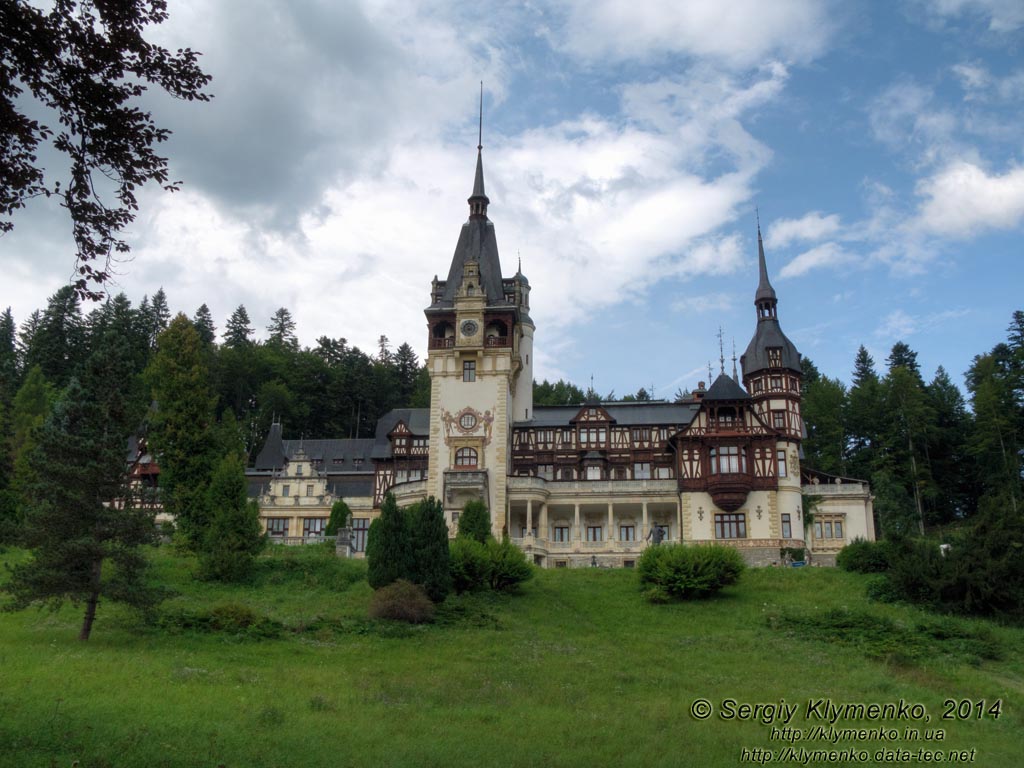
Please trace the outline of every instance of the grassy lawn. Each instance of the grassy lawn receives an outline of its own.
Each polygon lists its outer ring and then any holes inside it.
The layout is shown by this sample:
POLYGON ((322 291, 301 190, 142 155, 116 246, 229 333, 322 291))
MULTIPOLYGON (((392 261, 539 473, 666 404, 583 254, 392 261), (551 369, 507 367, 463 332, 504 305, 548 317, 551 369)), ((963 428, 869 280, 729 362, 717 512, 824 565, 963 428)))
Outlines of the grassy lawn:
POLYGON ((1018 766, 1024 735, 1024 631, 983 622, 945 619, 904 607, 874 604, 864 598, 864 577, 831 569, 763 569, 747 572, 738 586, 709 601, 661 606, 645 604, 631 571, 591 570, 543 571, 515 597, 480 595, 449 599, 432 627, 410 627, 366 620, 369 595, 361 564, 327 559, 314 551, 279 550, 264 559, 255 585, 236 588, 194 581, 194 563, 167 550, 154 551, 155 578, 179 593, 164 604, 162 625, 146 624, 113 604, 101 605, 91 641, 78 643, 79 609, 0 615, 0 766, 238 766, 738 766, 743 748, 784 748, 763 722, 721 720, 721 701, 798 703, 801 707, 789 725, 806 729, 818 724, 806 718, 807 699, 826 697, 836 704, 908 702, 925 705, 931 722, 839 720, 837 727, 920 729, 921 742, 799 740, 796 749, 866 749, 873 758, 878 749, 975 749, 975 766, 1018 766), (254 632, 189 628, 190 620, 224 604, 247 606, 275 630, 269 639, 254 632), (1001 717, 942 722, 944 699, 1003 699, 1001 717), (716 714, 701 722, 689 713, 698 697, 712 701, 716 714), (924 741, 924 732, 942 728, 946 739, 924 741))

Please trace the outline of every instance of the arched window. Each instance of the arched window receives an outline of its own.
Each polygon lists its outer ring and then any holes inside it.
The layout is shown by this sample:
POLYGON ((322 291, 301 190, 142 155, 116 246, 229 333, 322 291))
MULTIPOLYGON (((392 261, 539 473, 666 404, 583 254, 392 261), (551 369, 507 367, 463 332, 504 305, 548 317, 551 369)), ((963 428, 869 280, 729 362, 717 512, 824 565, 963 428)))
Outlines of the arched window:
POLYGON ((456 467, 465 468, 476 468, 478 465, 478 454, 477 449, 465 447, 457 450, 455 456, 455 463, 456 467))

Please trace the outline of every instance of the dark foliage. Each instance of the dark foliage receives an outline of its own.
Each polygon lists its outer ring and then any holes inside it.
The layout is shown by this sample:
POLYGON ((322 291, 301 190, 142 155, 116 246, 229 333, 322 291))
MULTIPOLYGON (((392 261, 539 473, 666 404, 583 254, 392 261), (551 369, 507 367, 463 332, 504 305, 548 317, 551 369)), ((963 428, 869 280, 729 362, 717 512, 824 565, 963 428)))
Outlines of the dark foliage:
POLYGON ((661 602, 668 598, 677 600, 708 597, 723 588, 737 582, 745 568, 745 564, 740 554, 734 548, 715 545, 664 544, 656 547, 647 547, 636 564, 641 585, 648 587, 647 596, 654 602, 661 602))
POLYGON ((367 578, 371 587, 379 589, 399 579, 408 579, 411 572, 412 549, 408 515, 398 507, 393 495, 388 492, 383 502, 380 516, 370 527, 367 538, 366 557, 368 565, 367 578))
POLYGON ((534 568, 528 561, 524 552, 507 538, 499 542, 491 538, 486 546, 489 562, 489 572, 488 576, 491 589, 495 591, 508 592, 515 591, 523 583, 534 577, 534 568))
POLYGON ((259 518, 258 503, 248 500, 243 462, 236 454, 228 454, 219 464, 212 477, 208 491, 207 506, 209 517, 200 554, 200 576, 205 579, 232 582, 244 581, 252 574, 255 558, 265 547, 266 541, 259 518))
POLYGON ((480 500, 470 500, 464 507, 458 521, 458 538, 470 538, 484 544, 492 536, 490 515, 485 503, 480 500))
POLYGON ((490 584, 491 562, 487 546, 472 538, 459 537, 450 542, 450 565, 453 588, 460 594, 469 591, 473 591, 487 588, 490 584))
POLYGON ((3 127, 0 154, 0 232, 12 229, 11 216, 32 197, 56 195, 71 217, 77 252, 75 289, 80 295, 98 299, 109 277, 113 255, 130 249, 119 233, 134 220, 138 207, 137 190, 152 180, 168 191, 176 190, 181 183, 169 180, 166 159, 156 153, 154 147, 167 139, 171 132, 154 124, 150 113, 138 107, 148 86, 155 85, 177 99, 207 101, 210 97, 202 91, 211 78, 199 69, 197 54, 188 48, 173 52, 149 42, 142 36, 147 27, 167 20, 166 3, 162 0, 130 0, 126 2, 81 2, 62 0, 45 9, 24 0, 0 2, 0 111, 3 127), (41 143, 48 142, 71 163, 69 177, 64 185, 48 176, 36 157, 41 143), (49 125, 31 117, 26 108, 28 97, 49 109, 49 125))
POLYGON ((892 547, 891 543, 887 541, 872 542, 861 539, 857 539, 842 549, 837 556, 836 565, 846 571, 865 573, 881 573, 888 570, 890 563, 892 547))
POLYGON ((432 496, 410 508, 410 541, 412 548, 409 579, 423 587, 433 602, 442 602, 452 590, 449 553, 448 529, 444 516, 443 505, 432 496))

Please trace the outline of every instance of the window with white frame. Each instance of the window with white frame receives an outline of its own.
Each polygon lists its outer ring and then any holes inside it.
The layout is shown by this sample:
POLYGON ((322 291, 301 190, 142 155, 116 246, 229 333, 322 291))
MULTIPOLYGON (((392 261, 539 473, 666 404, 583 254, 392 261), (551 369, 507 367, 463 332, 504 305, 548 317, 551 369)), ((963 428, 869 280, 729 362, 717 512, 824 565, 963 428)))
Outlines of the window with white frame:
POLYGON ((323 536, 323 532, 327 522, 327 518, 303 518, 303 537, 318 537, 323 536))
POLYGON ((648 462, 638 462, 633 464, 633 479, 651 479, 651 464, 648 462))
POLYGON ((586 469, 586 480, 602 480, 602 472, 600 466, 587 466, 586 469))
POLYGON ((365 552, 367 534, 369 527, 369 518, 352 518, 352 525, 353 533, 352 546, 354 551, 359 552, 365 552))
POLYGON ((463 468, 475 468, 478 464, 478 451, 473 448, 465 447, 457 450, 455 456, 455 466, 463 468))

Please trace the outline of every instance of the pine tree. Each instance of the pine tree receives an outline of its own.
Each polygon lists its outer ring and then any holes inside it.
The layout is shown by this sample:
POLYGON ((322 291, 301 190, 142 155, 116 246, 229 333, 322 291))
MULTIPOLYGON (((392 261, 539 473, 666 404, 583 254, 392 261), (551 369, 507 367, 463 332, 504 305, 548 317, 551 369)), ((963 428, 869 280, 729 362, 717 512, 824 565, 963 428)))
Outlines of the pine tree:
POLYGON ((27 362, 28 352, 33 343, 40 324, 42 320, 42 313, 38 310, 34 310, 30 316, 23 322, 19 329, 17 345, 18 369, 23 373, 30 367, 27 362))
POLYGON ((150 304, 148 316, 150 342, 151 346, 155 347, 158 336, 167 329, 171 317, 171 313, 168 306, 166 295, 162 287, 153 296, 150 304))
POLYGON ((1022 507, 1022 438, 1015 406, 1012 385, 994 354, 976 356, 967 376, 967 385, 970 392, 974 421, 967 447, 974 459, 977 472, 983 486, 983 497, 1005 499, 1013 514, 1019 514, 1022 507))
POLYGON ((15 566, 4 590, 13 596, 12 608, 19 609, 38 602, 57 606, 66 600, 86 606, 79 639, 88 640, 101 596, 145 609, 151 607, 160 595, 143 582, 146 561, 138 547, 153 540, 155 528, 152 513, 133 508, 125 476, 124 443, 140 414, 133 406, 133 376, 130 357, 112 334, 107 343, 87 360, 80 379, 73 378, 42 428, 29 458, 34 480, 28 488, 29 507, 20 541, 32 550, 32 559, 15 566))
POLYGON ((252 573, 256 555, 262 551, 266 542, 260 521, 258 503, 248 500, 244 464, 236 453, 230 453, 221 460, 213 474, 208 491, 207 504, 209 519, 200 556, 200 574, 202 578, 223 581, 242 581, 252 573))
POLYGON ((250 319, 244 305, 239 305, 234 311, 227 322, 223 337, 225 346, 231 348, 244 348, 252 343, 251 337, 253 332, 250 319))
POLYGON ((413 583, 422 585, 430 598, 436 603, 442 602, 451 591, 452 585, 449 550, 448 530, 444 516, 443 505, 432 496, 418 503, 411 515, 412 566, 409 578, 413 583))
POLYGON ((484 544, 491 535, 491 522, 489 513, 485 503, 481 500, 471 500, 466 503, 458 520, 458 537, 473 539, 484 544))
POLYGON ((69 285, 61 288, 51 297, 28 346, 25 355, 25 366, 39 365, 47 379, 59 389, 64 387, 83 360, 86 349, 86 336, 84 323, 81 316, 78 296, 73 287, 69 285))
POLYGON ((337 536, 340 529, 346 527, 351 517, 351 511, 345 500, 339 499, 333 503, 327 525, 325 531, 325 536, 337 536))
POLYGON ((183 314, 178 314, 158 340, 158 350, 145 373, 158 407, 152 417, 148 436, 160 467, 161 497, 165 510, 173 516, 180 531, 189 545, 197 549, 202 547, 208 521, 207 490, 216 459, 213 409, 214 403, 202 344, 194 327, 183 314))
POLYGON ((204 302, 197 310, 193 319, 193 323, 202 342, 207 345, 213 345, 216 337, 215 333, 216 331, 212 315, 207 305, 204 302))
POLYGON ((268 327, 268 344, 291 351, 297 351, 299 346, 295 331, 296 325, 288 309, 282 307, 275 312, 268 327))
POLYGON ((874 367, 874 360, 862 345, 857 352, 851 388, 848 395, 847 409, 844 415, 849 441, 848 472, 855 477, 867 479, 881 467, 880 442, 884 420, 883 399, 880 381, 874 367))
POLYGON ((16 342, 16 326, 9 306, 0 316, 0 403, 9 407, 17 389, 18 383, 18 364, 16 342))
POLYGON ((801 409, 807 432, 803 445, 806 457, 805 465, 823 472, 838 475, 845 474, 847 434, 843 420, 843 414, 847 406, 847 392, 841 381, 819 376, 814 382, 806 387, 802 399, 801 409))
POLYGON ((393 360, 398 383, 398 399, 403 406, 410 407, 416 387, 418 375, 420 368, 416 354, 408 343, 402 343, 394 355, 393 360))
POLYGON ((29 458, 37 444, 37 432, 50 414, 56 397, 55 389, 47 382, 40 368, 37 364, 29 370, 24 381, 14 398, 11 411, 10 426, 10 451, 12 474, 12 487, 18 495, 20 505, 24 499, 27 489, 33 482, 34 470, 29 458))
POLYGON ((367 538, 366 557, 368 566, 367 575, 370 586, 377 590, 399 579, 408 579, 411 569, 411 540, 408 517, 398 506, 393 495, 388 492, 382 505, 380 517, 371 525, 367 538))
POLYGON ((926 390, 934 416, 932 439, 929 446, 929 458, 935 483, 932 492, 926 498, 926 515, 929 523, 946 523, 966 516, 972 511, 973 501, 980 494, 975 472, 969 470, 971 458, 967 450, 967 444, 971 423, 963 396, 941 365, 926 390))

